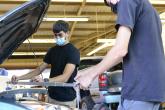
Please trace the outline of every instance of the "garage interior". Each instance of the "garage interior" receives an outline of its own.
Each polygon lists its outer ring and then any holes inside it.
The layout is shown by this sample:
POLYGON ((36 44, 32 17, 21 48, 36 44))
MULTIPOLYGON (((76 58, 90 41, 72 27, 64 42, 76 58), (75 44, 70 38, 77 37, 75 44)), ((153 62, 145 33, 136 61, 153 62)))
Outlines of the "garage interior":
MULTIPOLYGON (((70 25, 70 42, 74 44, 79 50, 81 54, 81 57, 96 56, 104 56, 109 49, 111 48, 112 44, 104 47, 103 44, 108 41, 112 43, 114 42, 113 39, 115 39, 116 31, 114 27, 116 18, 116 16, 112 13, 110 8, 104 5, 103 0, 52 0, 49 8, 47 14, 46 12, 45 18, 71 18, 73 19, 73 21, 69 21, 68 21, 70 25), (93 54, 89 52, 91 52, 97 48, 98 48, 102 46, 103 48, 93 54), (79 20, 75 22, 73 18, 78 18, 79 20), (92 55, 86 55, 90 53, 92 55), (85 20, 86 21, 81 21, 81 20, 85 20), (110 39, 111 40, 106 40, 106 39, 110 39)), ((12 56, 3 63, 0 67, 8 69, 16 69, 35 68, 41 63, 44 56, 48 49, 54 45, 54 39, 52 30, 52 26, 55 21, 51 20, 44 20, 35 34, 34 34, 27 40, 14 52, 12 56)), ((29 0, 0 0, 0 15, 1 15, 10 10, 29 0)), ((162 21, 163 25, 165 25, 165 1, 163 0, 150 0, 153 5, 157 10, 160 14, 162 21)), ((165 32, 163 32, 163 36, 165 36, 165 32)), ((162 27, 165 28, 165 26, 162 27)), ((164 28, 163 31, 165 30, 164 28)))
MULTIPOLYGON (((104 4, 104 0, 51 0, 51 3, 47 12, 38 30, 22 44, 17 49, 13 54, 0 65, 0 68, 4 68, 11 71, 16 70, 33 69, 37 67, 42 63, 44 56, 49 48, 55 45, 54 42, 54 36, 52 30, 53 23, 55 23, 57 19, 67 19, 70 26, 70 42, 78 48, 81 54, 81 58, 86 57, 99 56, 103 56, 110 50, 113 45, 115 41, 116 33, 115 27, 116 15, 112 13, 111 9, 104 4)), ((162 28, 163 30, 162 35, 164 46, 165 48, 165 0, 150 0, 150 1, 156 9, 160 15, 162 23, 162 28)), ((30 0, 0 0, 0 16, 9 11, 30 0)))

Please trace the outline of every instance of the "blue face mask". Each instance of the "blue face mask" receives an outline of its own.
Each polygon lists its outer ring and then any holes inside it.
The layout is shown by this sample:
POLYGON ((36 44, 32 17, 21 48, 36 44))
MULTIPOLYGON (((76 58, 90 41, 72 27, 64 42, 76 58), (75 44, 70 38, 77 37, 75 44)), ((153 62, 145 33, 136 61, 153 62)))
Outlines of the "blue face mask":
POLYGON ((57 37, 56 40, 56 44, 60 46, 63 46, 64 45, 66 40, 65 41, 65 37, 59 38, 61 37, 57 37))

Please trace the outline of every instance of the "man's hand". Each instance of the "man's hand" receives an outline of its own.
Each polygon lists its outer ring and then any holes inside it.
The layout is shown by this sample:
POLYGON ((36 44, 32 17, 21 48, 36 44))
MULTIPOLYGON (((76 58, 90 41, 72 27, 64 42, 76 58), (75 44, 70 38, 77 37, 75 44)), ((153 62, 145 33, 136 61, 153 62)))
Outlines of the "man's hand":
POLYGON ((13 75, 11 79, 11 83, 14 84, 16 84, 18 81, 18 77, 15 75, 13 75))
POLYGON ((113 5, 117 4, 120 0, 106 0, 108 4, 113 4, 113 5))
POLYGON ((80 84, 80 88, 86 90, 87 90, 96 76, 96 74, 93 74, 96 72, 94 68, 95 67, 93 67, 79 71, 76 77, 75 78, 75 79, 78 85, 79 84, 80 84))
POLYGON ((36 77, 32 78, 32 82, 44 82, 42 78, 39 76, 34 76, 36 77))

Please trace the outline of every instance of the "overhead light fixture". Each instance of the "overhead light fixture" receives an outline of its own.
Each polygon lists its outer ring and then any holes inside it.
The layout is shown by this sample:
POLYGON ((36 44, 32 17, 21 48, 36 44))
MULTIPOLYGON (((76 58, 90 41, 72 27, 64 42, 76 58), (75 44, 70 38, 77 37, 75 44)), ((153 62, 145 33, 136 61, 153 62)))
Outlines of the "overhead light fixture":
MULTIPOLYGON (((51 2, 83 2, 85 0, 51 0, 51 2)), ((101 0, 86 0, 86 2, 96 2, 94 3, 99 2, 103 3, 105 1, 101 0)), ((29 0, 4 0, 7 1, 22 1, 26 2, 27 1, 31 1, 29 0)))
POLYGON ((165 23, 165 20, 161 20, 162 23, 165 23))
MULTIPOLYGON (((82 16, 78 16, 70 17, 65 16, 67 17, 47 17, 43 18, 43 21, 56 21, 60 20, 67 21, 89 21, 89 17, 84 16, 86 17, 82 16)), ((0 16, 1 16, 1 15, 0 14, 0 16)))
POLYGON ((160 14, 160 18, 163 19, 165 19, 165 12, 164 12, 160 14))
POLYGON ((59 17, 55 18, 44 18, 43 21, 56 21, 60 20, 69 21, 88 21, 88 17, 59 17))
POLYGON ((165 12, 164 12, 160 14, 161 22, 164 23, 165 23, 165 12))
POLYGON ((165 1, 163 0, 149 0, 151 3, 156 5, 160 4, 161 5, 165 4, 165 1))
POLYGON ((103 44, 97 48, 87 54, 87 56, 90 56, 99 51, 107 47, 112 46, 114 45, 111 43, 105 43, 103 44))
POLYGON ((55 43, 56 42, 55 39, 29 39, 27 40, 26 40, 22 43, 55 43))
POLYGON ((110 43, 115 44, 116 39, 97 39, 97 43, 110 43))
MULTIPOLYGON (((83 2, 85 0, 52 0, 52 2, 83 2)), ((86 2, 90 2, 99 3, 103 3, 105 1, 103 0, 86 0, 86 2)))
POLYGON ((47 53, 45 52, 33 52, 35 53, 31 52, 15 52, 11 55, 14 56, 19 56, 28 55, 26 56, 35 55, 45 55, 47 53))

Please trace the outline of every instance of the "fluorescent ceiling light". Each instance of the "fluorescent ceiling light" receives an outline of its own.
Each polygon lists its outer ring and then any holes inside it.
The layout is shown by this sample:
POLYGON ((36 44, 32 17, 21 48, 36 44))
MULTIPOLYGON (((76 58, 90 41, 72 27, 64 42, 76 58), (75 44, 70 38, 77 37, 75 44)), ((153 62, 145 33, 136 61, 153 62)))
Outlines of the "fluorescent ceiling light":
POLYGON ((43 21, 56 21, 60 20, 69 21, 88 21, 88 18, 86 17, 58 17, 56 18, 44 18, 43 21))
POLYGON ((165 20, 161 20, 162 23, 165 23, 165 20))
POLYGON ((161 19, 165 19, 165 12, 163 13, 161 13, 160 16, 161 19))
POLYGON ((165 4, 165 1, 163 0, 148 0, 153 4, 165 4))
POLYGON ((97 43, 110 43, 115 44, 116 39, 97 39, 97 43))
POLYGON ((87 56, 90 56, 99 51, 107 47, 112 46, 114 45, 116 40, 114 39, 99 39, 98 38, 97 43, 105 43, 103 44, 99 47, 88 53, 87 56))
POLYGON ((45 55, 47 53, 45 52, 33 52, 35 53, 31 52, 15 52, 11 55, 14 56, 19 56, 28 55, 26 56, 31 55, 45 55))
MULTIPOLYGON (((56 21, 60 20, 69 21, 89 21, 89 18, 87 17, 80 17, 76 16, 78 17, 74 16, 76 17, 58 17, 48 18, 50 17, 46 18, 43 18, 43 21, 56 21)), ((1 15, 0 14, 0 16, 1 16, 1 15)))
POLYGON ((33 43, 55 43, 55 39, 30 39, 26 40, 22 43, 30 43, 28 42, 33 43))
POLYGON ((165 12, 160 14, 161 22, 164 23, 165 23, 165 12))
MULTIPOLYGON (((53 2, 83 2, 85 0, 50 0, 53 2)), ((103 3, 105 1, 103 0, 86 0, 86 2, 90 2, 99 3, 103 3)))
MULTIPOLYGON (((51 0, 51 2, 83 2, 83 0, 51 0)), ((94 3, 99 2, 103 3, 105 1, 101 0, 86 0, 86 2, 96 2, 94 3)), ((31 1, 29 0, 4 0, 7 1, 22 1, 26 2, 27 1, 31 1)))
POLYGON ((97 48, 87 54, 87 56, 90 56, 99 51, 107 47, 112 46, 114 45, 111 43, 105 43, 103 44, 97 48))

